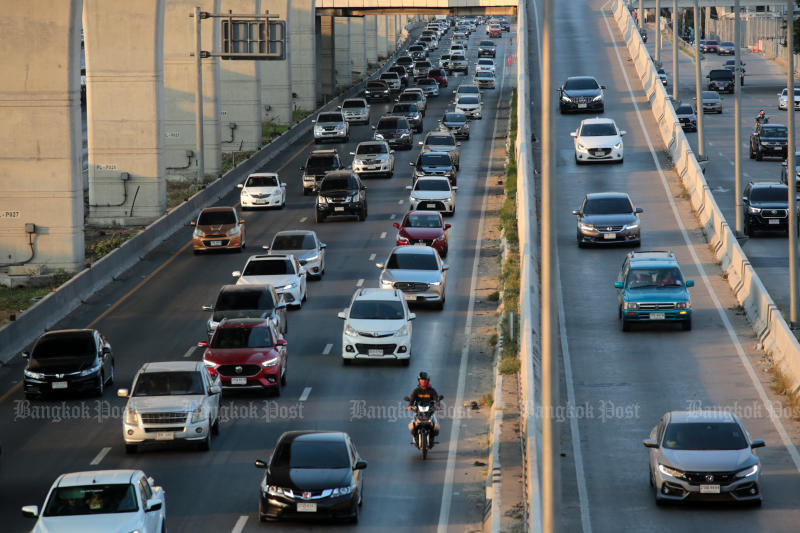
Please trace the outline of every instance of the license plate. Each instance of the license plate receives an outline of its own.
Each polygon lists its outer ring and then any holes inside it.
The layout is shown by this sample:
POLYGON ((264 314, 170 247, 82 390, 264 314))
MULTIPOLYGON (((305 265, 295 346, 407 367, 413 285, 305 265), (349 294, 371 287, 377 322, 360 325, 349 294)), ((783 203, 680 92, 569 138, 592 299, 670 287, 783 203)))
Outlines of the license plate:
POLYGON ((317 512, 317 504, 315 503, 306 503, 298 502, 297 505, 297 512, 317 512))
POLYGON ((384 351, 381 349, 369 349, 368 351, 368 355, 373 356, 380 356, 384 355, 384 351))
POLYGON ((210 246, 220 246, 222 245, 222 241, 216 240, 212 241, 210 241, 210 246))
POLYGON ((700 485, 700 493, 703 494, 719 494, 720 492, 720 485, 700 485))
POLYGON ((770 224, 774 224, 776 225, 780 223, 781 222, 777 219, 768 219, 768 223, 770 224))
POLYGON ((59 389, 67 389, 68 386, 66 381, 59 381, 57 382, 53 382, 51 383, 52 389, 56 390, 59 389))
POLYGON ((436 204, 434 203, 427 203, 426 206, 427 208, 432 209, 436 207, 436 204))
POLYGON ((247 383, 247 378, 245 377, 232 377, 231 380, 231 384, 234 385, 246 385, 247 383))
POLYGON ((334 211, 338 212, 342 212, 344 211, 344 207, 334 207, 334 211))
POLYGON ((174 433, 172 432, 157 432, 156 435, 156 440, 174 440, 174 433))
POLYGON ((664 320, 666 316, 665 313, 650 313, 649 316, 650 320, 664 320))
POLYGON ((253 201, 255 202, 253 203, 258 204, 265 204, 268 202, 265 200, 261 199, 257 199, 253 201))
POLYGON ((607 240, 615 240, 616 238, 616 234, 614 233, 605 233, 607 234, 603 234, 603 238, 607 240))
POLYGON ((583 103, 579 103, 578 106, 578 108, 582 109, 583 108, 587 108, 587 104, 583 103))

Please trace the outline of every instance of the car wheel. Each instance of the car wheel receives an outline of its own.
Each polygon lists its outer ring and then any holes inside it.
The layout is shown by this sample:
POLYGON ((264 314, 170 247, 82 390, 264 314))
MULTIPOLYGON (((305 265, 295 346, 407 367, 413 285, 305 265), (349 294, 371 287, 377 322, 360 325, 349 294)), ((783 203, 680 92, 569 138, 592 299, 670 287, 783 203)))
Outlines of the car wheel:
POLYGON ((692 321, 691 317, 682 322, 682 327, 683 331, 691 331, 692 327, 692 321))
POLYGON ((654 499, 657 506, 662 506, 666 503, 664 499, 663 500, 660 494, 660 490, 656 487, 654 487, 654 499))
POLYGON ((107 379, 107 383, 108 385, 112 385, 114 384, 115 376, 115 364, 113 359, 112 359, 110 367, 110 375, 108 381, 107 379))
POLYGON ((623 319, 621 321, 621 328, 623 332, 629 332, 631 329, 631 324, 627 321, 623 319))
POLYGON ((263 503, 259 498, 258 513, 259 521, 262 522, 267 522, 268 520, 263 508, 263 503))
POLYGON ((443 295, 440 301, 436 303, 435 308, 438 310, 443 310, 445 306, 446 299, 447 298, 443 295))
POLYGON ((281 387, 281 382, 280 377, 273 387, 271 392, 273 397, 280 397, 282 392, 281 387))
POLYGON ((342 358, 342 362, 343 366, 350 366, 352 362, 352 360, 347 358, 342 358))
POLYGON ((285 366, 283 369, 283 370, 280 380, 282 386, 285 386, 287 382, 287 375, 288 371, 285 366))
POLYGON ((408 359, 401 359, 400 361, 402 366, 407 367, 410 365, 410 358, 406 358, 408 359))
POLYGON ((761 150, 757 148, 756 152, 755 157, 757 161, 762 161, 763 159, 763 154, 761 150))
POLYGON ((304 188, 303 191, 303 196, 307 196, 309 193, 309 191, 308 190, 304 188))
POLYGON ((354 512, 351 518, 350 517, 350 522, 354 524, 357 524, 359 520, 359 506, 355 504, 354 508, 354 512))
POLYGON ((139 447, 135 444, 125 444, 125 453, 128 454, 133 454, 137 453, 139 447))
POLYGON ((217 419, 211 427, 211 432, 214 436, 219 435, 220 429, 220 423, 219 416, 217 419))
POLYGON ((319 211, 316 211, 315 214, 315 221, 316 223, 320 223, 324 222, 325 218, 324 214, 323 216, 319 211))
POLYGON ((206 436, 206 438, 199 442, 198 445, 198 450, 201 451, 209 451, 211 446, 211 432, 209 431, 206 436))
POLYGON ((749 237, 752 236, 752 230, 751 225, 749 221, 749 218, 745 217, 744 223, 743 226, 743 231, 744 235, 749 237))
POLYGON ((585 245, 581 237, 580 233, 578 233, 577 238, 577 243, 579 248, 584 248, 585 246, 585 245))
POLYGON ((103 395, 105 387, 105 377, 103 372, 101 372, 99 376, 98 385, 95 390, 95 395, 99 397, 103 395))
POLYGON ((754 159, 755 158, 753 148, 752 150, 752 145, 749 149, 749 157, 750 159, 754 159))

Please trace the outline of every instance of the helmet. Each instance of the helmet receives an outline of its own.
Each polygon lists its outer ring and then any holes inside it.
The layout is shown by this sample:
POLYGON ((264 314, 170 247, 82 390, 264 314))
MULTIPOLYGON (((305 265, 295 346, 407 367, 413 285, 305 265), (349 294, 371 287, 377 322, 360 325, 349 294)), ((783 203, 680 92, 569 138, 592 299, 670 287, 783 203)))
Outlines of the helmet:
POLYGON ((423 387, 424 388, 428 386, 430 381, 430 377, 428 373, 423 371, 421 372, 420 372, 418 376, 418 380, 423 387))

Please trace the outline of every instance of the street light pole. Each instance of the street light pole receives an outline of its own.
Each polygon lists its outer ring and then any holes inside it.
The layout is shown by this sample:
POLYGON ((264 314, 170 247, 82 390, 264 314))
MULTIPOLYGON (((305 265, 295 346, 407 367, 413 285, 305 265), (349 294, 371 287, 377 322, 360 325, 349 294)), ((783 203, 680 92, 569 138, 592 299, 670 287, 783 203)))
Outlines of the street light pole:
POLYGON ((205 182, 204 159, 204 146, 203 93, 201 45, 201 14, 200 7, 195 7, 193 15, 195 26, 195 34, 196 44, 195 53, 196 75, 195 110, 196 133, 197 173, 196 182, 201 185, 205 182))
POLYGON ((734 7, 735 14, 734 21, 735 57, 734 80, 735 106, 734 111, 735 163, 735 188, 734 193, 736 234, 741 235, 743 231, 743 219, 741 195, 742 191, 741 175, 742 171, 741 166, 741 90, 740 77, 741 67, 740 48, 741 44, 740 25, 740 6, 739 0, 735 0, 734 7))
POLYGON ((678 0, 673 0, 672 18, 673 30, 673 101, 677 103, 679 100, 679 82, 678 53, 679 49, 678 38, 679 40, 678 31, 678 17, 677 12, 678 0))
POLYGON ((701 54, 699 44, 700 39, 699 22, 699 0, 694 0, 694 41, 695 57, 696 97, 695 96, 696 105, 698 140, 698 160, 705 161, 707 158, 705 154, 704 125, 704 112, 702 104, 702 83, 701 54))
POLYGON ((638 10, 639 14, 639 28, 644 28, 645 26, 644 13, 643 4, 643 0, 639 0, 639 6, 638 10))
POLYGON ((661 18, 660 11, 660 0, 655 0, 655 62, 657 67, 661 68, 661 47, 662 43, 661 39, 660 18, 661 18))
POLYGON ((788 211, 789 274, 790 286, 790 323, 792 327, 798 326, 798 284, 797 231, 796 172, 795 144, 794 93, 793 11, 794 7, 794 0, 787 0, 787 40, 788 56, 787 89, 787 116, 788 138, 787 161, 788 211))

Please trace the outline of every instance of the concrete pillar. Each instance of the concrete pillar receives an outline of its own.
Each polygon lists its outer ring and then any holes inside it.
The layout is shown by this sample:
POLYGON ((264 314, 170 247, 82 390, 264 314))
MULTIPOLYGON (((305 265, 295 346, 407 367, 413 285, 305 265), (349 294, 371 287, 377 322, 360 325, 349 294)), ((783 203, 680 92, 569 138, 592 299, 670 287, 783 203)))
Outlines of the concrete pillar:
POLYGON ((370 70, 376 66, 378 62, 377 27, 377 16, 373 15, 368 15, 364 17, 364 21, 366 37, 366 49, 367 65, 370 70))
POLYGON ((317 25, 318 29, 317 42, 318 53, 317 57, 318 79, 318 83, 320 87, 320 94, 323 102, 330 100, 335 94, 336 79, 335 72, 335 26, 334 17, 330 16, 317 17, 317 25))
POLYGON ((291 6, 292 10, 289 28, 290 37, 292 44, 292 54, 290 60, 292 67, 292 81, 293 93, 297 95, 294 99, 293 108, 309 111, 315 110, 317 104, 316 59, 316 37, 314 0, 292 0, 291 6))
POLYGON ((390 55, 394 53, 397 47, 397 15, 388 15, 387 18, 387 38, 388 54, 390 55))
POLYGON ((46 8, 39 2, 11 2, 4 5, 0 50, 4 59, 3 75, 0 85, 3 119, 0 124, 0 161, 0 264, 23 263, 75 271, 84 266, 83 218, 83 191, 81 170, 82 142, 80 100, 80 40, 82 0, 65 0, 48 2, 46 8), (26 224, 36 224, 36 234, 26 234, 26 224))
MULTIPOLYGON (((260 70, 261 90, 262 118, 279 124, 292 124, 292 83, 291 55, 293 42, 291 34, 287 34, 286 60, 257 61, 260 70)), ((276 14, 283 20, 287 20, 287 27, 291 27, 291 8, 292 0, 260 0, 260 14, 267 10, 272 14, 276 14)))
POLYGON ((365 17, 352 17, 350 23, 350 32, 352 70, 353 78, 356 79, 366 76, 367 72, 366 38, 365 17))
POLYGON ((85 59, 87 71, 87 119, 89 170, 89 222, 99 224, 146 224, 163 215, 166 209, 165 146, 163 87, 164 0, 84 0, 83 25, 85 37, 85 59))
POLYGON ((339 88, 349 87, 352 83, 352 76, 350 52, 350 17, 335 17, 335 59, 336 81, 336 87, 339 88))
MULTIPOLYGON (((196 68, 195 58, 189 55, 196 49, 195 26, 194 19, 188 16, 198 4, 203 11, 218 12, 220 0, 172 0, 165 4, 165 27, 169 29, 164 35, 164 155, 167 180, 178 178, 196 178, 198 149, 196 145, 195 116, 196 68), (192 157, 187 156, 189 150, 193 153, 192 157)), ((221 173, 221 157, 219 107, 220 84, 219 57, 203 58, 203 82, 204 166, 206 175, 217 176, 221 173)), ((218 45, 217 27, 210 18, 201 23, 202 50, 213 51, 218 45)))
POLYGON ((382 15, 376 16, 377 26, 377 56, 379 61, 384 60, 388 55, 389 44, 388 41, 388 16, 382 15))

